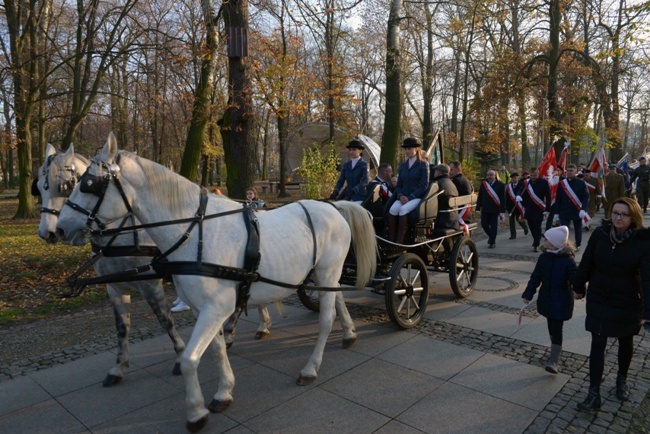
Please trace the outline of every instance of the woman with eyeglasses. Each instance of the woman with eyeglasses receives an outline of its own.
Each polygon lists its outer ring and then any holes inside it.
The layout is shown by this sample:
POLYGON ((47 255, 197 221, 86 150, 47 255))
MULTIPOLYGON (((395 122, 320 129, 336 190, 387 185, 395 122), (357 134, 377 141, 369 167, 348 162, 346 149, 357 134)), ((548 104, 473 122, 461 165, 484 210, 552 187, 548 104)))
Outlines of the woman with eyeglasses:
POLYGON ((643 214, 637 202, 629 198, 623 197, 615 200, 612 205, 610 220, 604 220, 602 225, 594 231, 589 240, 573 282, 574 298, 581 299, 586 295, 586 322, 585 327, 592 335, 589 363, 589 374, 590 384, 587 398, 576 406, 580 410, 589 412, 601 408, 600 388, 604 369, 604 358, 608 337, 618 338, 618 370, 616 380, 615 396, 621 401, 629 400, 629 390, 626 383, 628 370, 633 356, 633 337, 640 332, 641 325, 647 322, 650 327, 650 230, 643 228, 643 214))

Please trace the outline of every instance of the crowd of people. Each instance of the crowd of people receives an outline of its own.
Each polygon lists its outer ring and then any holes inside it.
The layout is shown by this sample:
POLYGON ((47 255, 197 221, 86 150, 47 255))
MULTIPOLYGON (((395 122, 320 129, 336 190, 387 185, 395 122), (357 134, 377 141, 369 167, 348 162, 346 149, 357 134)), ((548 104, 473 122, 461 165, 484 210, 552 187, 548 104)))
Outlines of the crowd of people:
MULTIPOLYGON (((589 361, 589 389, 585 400, 576 404, 579 411, 596 412, 602 405, 600 390, 604 368, 604 356, 608 338, 616 338, 618 342, 618 369, 615 395, 621 402, 629 399, 627 376, 633 355, 633 338, 643 326, 650 328, 650 230, 643 227, 643 215, 647 210, 650 193, 650 168, 643 156, 627 181, 614 164, 608 166, 602 182, 584 166, 571 164, 556 169, 555 195, 549 181, 541 176, 537 167, 521 173, 509 172, 504 165, 498 170, 489 170, 477 186, 476 214, 480 216, 480 224, 486 235, 488 248, 494 248, 500 222, 508 218, 511 240, 516 239, 518 225, 525 235, 531 234, 533 251, 541 253, 521 298, 526 305, 537 295, 537 311, 546 318, 551 347, 545 370, 552 374, 559 373, 564 322, 572 318, 575 300, 586 298, 586 331, 592 334, 589 361), (605 217, 600 226, 594 228, 578 265, 574 254, 581 249, 583 231, 590 231, 592 220, 602 205, 605 217), (569 226, 573 226, 574 241, 569 240, 569 226), (634 189, 638 200, 630 199, 634 189)), ((365 195, 374 190, 377 184, 381 185, 382 202, 387 208, 386 238, 397 244, 403 243, 409 222, 408 215, 418 206, 429 185, 435 182, 444 193, 438 197, 439 209, 449 208, 449 198, 473 194, 474 188, 462 171, 462 164, 456 160, 448 164, 429 165, 420 143, 415 138, 406 138, 402 145, 405 158, 394 178, 391 166, 385 163, 378 167, 376 178, 368 182, 368 168, 361 158, 364 145, 354 140, 349 143, 350 161, 344 164, 339 179, 330 199, 347 199, 362 203, 365 195), (342 196, 340 192, 345 183, 352 188, 342 196)), ((434 227, 458 228, 459 219, 456 214, 438 212, 434 227)))

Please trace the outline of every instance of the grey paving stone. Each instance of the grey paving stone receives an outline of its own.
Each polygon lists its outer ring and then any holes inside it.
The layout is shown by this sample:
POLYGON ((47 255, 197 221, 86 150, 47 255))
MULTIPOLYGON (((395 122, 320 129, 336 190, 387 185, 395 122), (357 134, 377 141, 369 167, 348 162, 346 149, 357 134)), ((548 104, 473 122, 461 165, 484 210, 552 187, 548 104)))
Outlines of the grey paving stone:
POLYGON ((0 382, 0 409, 0 416, 10 413, 35 404, 49 400, 51 398, 50 394, 31 378, 27 377, 20 377, 13 380, 0 382))
POLYGON ((35 434, 65 434, 90 433, 79 421, 54 399, 50 399, 30 406, 25 406, 20 409, 0 417, 0 432, 10 434, 20 434, 24 433, 35 434))

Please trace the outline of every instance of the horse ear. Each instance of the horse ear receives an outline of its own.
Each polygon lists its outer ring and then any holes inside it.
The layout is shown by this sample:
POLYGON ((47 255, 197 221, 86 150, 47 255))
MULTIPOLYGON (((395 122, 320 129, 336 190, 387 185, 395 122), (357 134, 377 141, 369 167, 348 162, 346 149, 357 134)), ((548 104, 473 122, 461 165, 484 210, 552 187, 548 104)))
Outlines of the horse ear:
POLYGON ((104 161, 109 161, 113 160, 116 155, 118 151, 117 141, 115 135, 111 132, 110 132, 107 139, 102 152, 106 158, 105 157, 104 161))
POLYGON ((74 147, 72 143, 71 143, 68 149, 65 154, 67 159, 73 159, 74 157, 74 147))
POLYGON ((48 143, 46 147, 46 150, 45 155, 46 159, 52 155, 56 154, 56 150, 53 145, 52 145, 48 143))

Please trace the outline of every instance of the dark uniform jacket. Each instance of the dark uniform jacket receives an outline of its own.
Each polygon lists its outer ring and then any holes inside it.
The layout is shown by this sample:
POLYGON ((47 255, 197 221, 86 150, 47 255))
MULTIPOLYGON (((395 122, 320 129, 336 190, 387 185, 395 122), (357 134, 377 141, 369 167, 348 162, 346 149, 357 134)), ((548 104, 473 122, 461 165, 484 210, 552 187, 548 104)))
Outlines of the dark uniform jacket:
POLYGON ((632 173, 630 183, 632 183, 638 178, 639 180, 637 184, 642 183, 646 184, 650 183, 650 165, 646 164, 647 165, 639 165, 632 173))
POLYGON ((449 202, 450 198, 459 196, 456 186, 454 184, 447 175, 442 175, 432 181, 439 185, 440 190, 444 190, 444 193, 437 196, 438 202, 438 213, 435 222, 435 228, 455 229, 459 230, 458 213, 456 210, 449 212, 450 206, 449 202))
POLYGON ((512 186, 512 191, 515 197, 520 194, 519 193, 520 188, 520 184, 519 182, 516 184, 508 183, 505 187, 506 210, 508 213, 512 213, 513 209, 515 209, 516 200, 510 197, 510 195, 508 191, 510 186, 512 186))
POLYGON ((424 161, 415 161, 410 169, 408 160, 399 165, 399 172, 395 196, 398 201, 402 195, 406 196, 410 200, 418 198, 422 198, 428 186, 429 176, 429 164, 424 161))
POLYGON ((390 181, 385 181, 379 178, 380 177, 375 177, 368 185, 367 190, 370 195, 374 189, 377 185, 381 185, 380 197, 383 205, 387 203, 389 199, 392 195, 390 181))
POLYGON ((586 311, 586 330, 600 336, 615 337, 623 337, 638 333, 641 319, 650 319, 650 232, 647 228, 639 230, 626 240, 620 243, 613 242, 610 237, 611 222, 605 222, 592 233, 573 281, 574 291, 587 296, 586 311), (589 282, 588 291, 585 286, 589 282))
POLYGON ((343 199, 355 201, 362 201, 367 197, 366 187, 369 180, 367 164, 361 157, 357 162, 354 168, 352 168, 352 161, 349 161, 344 164, 342 168, 341 173, 334 189, 334 194, 339 194, 345 182, 346 186, 343 199))
POLYGON ((560 181, 557 188, 556 195, 557 214, 563 219, 575 220, 579 218, 579 214, 580 210, 588 211, 589 193, 585 183, 583 180, 576 178, 571 179, 567 178, 568 183, 580 202, 581 208, 577 208, 567 194, 563 186, 564 180, 560 181))
POLYGON ((547 180, 541 177, 536 180, 538 181, 526 180, 519 181, 519 194, 522 198, 522 203, 525 210, 525 218, 534 221, 539 221, 543 220, 543 213, 551 211, 551 192, 549 184, 547 180), (543 209, 535 203, 526 187, 529 182, 535 195, 545 203, 545 208, 543 209))
POLYGON ((531 301, 537 289, 541 285, 537 301, 537 309, 540 314, 549 319, 566 321, 572 317, 574 302, 570 284, 576 273, 577 267, 574 258, 573 248, 565 247, 559 253, 544 252, 539 258, 522 297, 531 301))
POLYGON ((465 196, 473 193, 473 188, 468 178, 461 173, 457 175, 453 178, 451 180, 457 188, 458 194, 460 196, 465 196))
POLYGON ((500 213, 505 213, 505 185, 501 181, 495 180, 492 185, 492 188, 500 200, 500 205, 498 207, 490 195, 486 190, 482 182, 478 194, 476 210, 487 214, 500 213))

